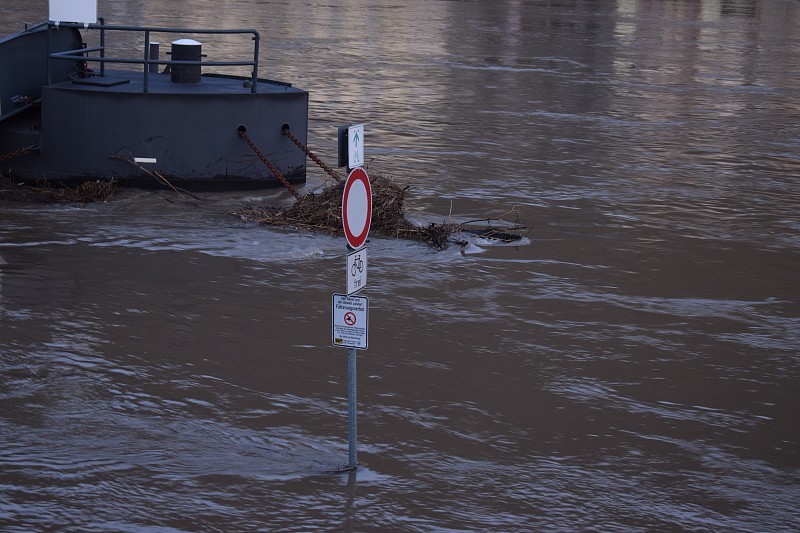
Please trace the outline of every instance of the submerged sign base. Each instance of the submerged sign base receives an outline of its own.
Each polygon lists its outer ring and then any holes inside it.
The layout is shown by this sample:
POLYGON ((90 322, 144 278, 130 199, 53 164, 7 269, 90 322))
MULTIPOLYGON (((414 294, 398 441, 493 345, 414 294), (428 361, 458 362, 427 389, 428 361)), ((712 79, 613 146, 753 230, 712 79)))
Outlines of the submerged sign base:
POLYGON ((332 330, 332 342, 334 346, 362 349, 367 349, 368 343, 368 298, 338 294, 333 294, 332 330))

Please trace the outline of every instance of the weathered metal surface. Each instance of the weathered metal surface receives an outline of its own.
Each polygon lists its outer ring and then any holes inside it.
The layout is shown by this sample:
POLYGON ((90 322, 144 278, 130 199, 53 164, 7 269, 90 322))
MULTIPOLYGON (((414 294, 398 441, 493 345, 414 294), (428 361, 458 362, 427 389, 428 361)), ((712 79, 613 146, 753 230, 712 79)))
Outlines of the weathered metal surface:
MULTIPOLYGON (((285 178, 295 183, 306 180, 306 156, 281 130, 287 123, 297 138, 307 141, 308 93, 285 83, 238 76, 210 75, 197 76, 197 83, 175 83, 169 74, 150 73, 149 69, 88 72, 75 60, 51 59, 48 85, 48 27, 43 26, 0 40, 0 93, 4 121, 0 121, 0 153, 12 152, 23 146, 38 145, 42 148, 4 162, 0 170, 11 173, 16 179, 74 181, 101 178, 137 185, 157 185, 149 175, 127 161, 145 157, 150 162, 146 168, 191 189, 269 187, 280 183, 236 133, 239 126, 246 125, 249 137, 266 154, 285 178)), ((50 28, 50 54, 80 49, 83 40, 76 28, 50 28)))
MULTIPOLYGON (((47 60, 48 36, 47 27, 40 25, 21 32, 0 38, 0 122, 15 114, 30 100, 35 101, 41 97, 42 88, 47 82, 47 60)), ((82 43, 79 31, 74 28, 63 28, 52 32, 50 47, 54 51, 74 49, 80 47, 82 43)), ((61 61, 51 65, 51 75, 53 80, 60 81, 68 80, 75 67, 75 61, 61 61)))

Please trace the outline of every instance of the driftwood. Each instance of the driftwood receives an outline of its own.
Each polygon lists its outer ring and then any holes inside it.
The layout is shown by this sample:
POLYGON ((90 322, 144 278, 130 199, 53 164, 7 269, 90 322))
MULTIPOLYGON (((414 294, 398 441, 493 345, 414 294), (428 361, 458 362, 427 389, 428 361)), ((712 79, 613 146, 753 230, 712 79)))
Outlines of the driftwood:
MULTIPOLYGON (((507 243, 518 241, 524 237, 519 233, 526 228, 521 224, 519 211, 515 208, 497 219, 485 219, 456 223, 448 216, 446 222, 415 224, 405 217, 405 203, 408 187, 399 187, 391 177, 375 173, 370 177, 372 193, 372 213, 371 234, 422 242, 441 250, 451 243, 467 245, 465 235, 507 243)), ((267 206, 246 205, 234 214, 247 221, 277 227, 307 229, 342 235, 342 204, 343 182, 332 182, 321 190, 300 196, 294 203, 282 208, 267 206)), ((46 182, 35 186, 0 177, 0 200, 48 203, 68 202, 79 203, 105 202, 115 194, 118 185, 113 181, 87 181, 73 187, 46 182)), ((142 169, 171 190, 184 200, 186 193, 193 198, 197 197, 174 186, 160 176, 142 169)))
MULTIPOLYGON (((512 233, 524 227, 517 225, 503 230, 492 228, 489 220, 489 228, 481 230, 468 228, 466 224, 459 224, 448 221, 442 223, 414 224, 405 217, 405 195, 409 187, 401 187, 395 183, 393 179, 385 175, 373 174, 370 178, 372 193, 372 218, 370 234, 413 240, 426 243, 438 249, 445 249, 449 243, 466 244, 452 238, 454 234, 461 232, 476 234, 486 238, 496 238, 495 234, 503 233, 503 238, 519 240, 521 237, 512 233)), ((248 205, 234 213, 244 220, 277 227, 303 228, 325 232, 336 235, 342 234, 342 199, 344 183, 340 182, 328 186, 317 192, 308 193, 299 197, 294 203, 282 208, 248 205)))
POLYGON ((108 201, 115 193, 118 185, 113 181, 105 181, 97 180, 84 182, 72 187, 59 183, 55 184, 48 182, 36 185, 16 182, 8 178, 0 178, 0 199, 13 201, 47 203, 59 203, 63 202, 74 203, 91 203, 108 201))
MULTIPOLYGON (((137 168, 149 176, 162 185, 174 191, 181 200, 186 200, 185 196, 189 196, 196 200, 202 199, 186 190, 175 186, 166 178, 158 172, 149 170, 140 165, 132 156, 127 157, 117 156, 110 156, 111 159, 123 161, 137 168)), ((173 204, 173 201, 167 198, 163 199, 173 204)))

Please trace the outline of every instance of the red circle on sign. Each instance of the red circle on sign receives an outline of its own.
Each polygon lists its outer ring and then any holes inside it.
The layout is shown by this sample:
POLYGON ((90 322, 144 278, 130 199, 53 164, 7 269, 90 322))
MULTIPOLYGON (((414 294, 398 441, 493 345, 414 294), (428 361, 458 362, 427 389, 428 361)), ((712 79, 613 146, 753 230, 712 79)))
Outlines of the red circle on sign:
POLYGON ((344 316, 344 320, 346 324, 351 326, 355 325, 356 321, 357 321, 356 316, 355 314, 351 312, 347 312, 344 316))
POLYGON ((356 168, 349 174, 344 187, 342 205, 342 216, 344 232, 348 243, 353 249, 357 249, 364 245, 371 225, 372 209, 372 200, 371 187, 368 175, 362 168, 356 168))

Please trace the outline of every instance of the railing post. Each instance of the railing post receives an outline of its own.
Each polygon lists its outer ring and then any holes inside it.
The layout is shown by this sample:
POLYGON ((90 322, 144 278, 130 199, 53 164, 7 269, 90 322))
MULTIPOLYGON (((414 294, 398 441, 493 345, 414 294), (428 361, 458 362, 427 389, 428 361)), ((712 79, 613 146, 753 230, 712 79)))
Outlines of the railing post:
POLYGON ((152 73, 157 74, 159 66, 158 61, 160 58, 159 50, 160 52, 160 46, 158 42, 148 42, 147 45, 149 47, 150 55, 150 63, 147 69, 152 73))
POLYGON ((260 42, 260 35, 257 31, 253 31, 254 35, 253 39, 255 44, 254 47, 254 56, 253 54, 254 61, 252 74, 251 87, 251 93, 257 93, 258 69, 259 54, 260 42))
POLYGON ((47 55, 46 72, 47 86, 51 85, 51 56, 50 58, 51 52, 52 24, 52 22, 48 22, 48 26, 47 33, 48 31, 47 44, 47 55))
POLYGON ((143 92, 147 94, 149 87, 149 72, 150 48, 149 44, 150 40, 150 31, 147 29, 145 29, 144 34, 144 66, 143 79, 143 92))
MULTIPOLYGON (((105 58, 105 19, 102 17, 98 17, 98 21, 100 22, 100 48, 101 46, 100 55, 101 59, 105 58)), ((105 62, 101 60, 100 65, 100 76, 104 78, 105 72, 105 62)))

